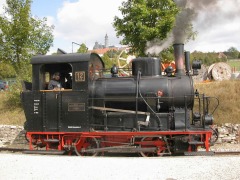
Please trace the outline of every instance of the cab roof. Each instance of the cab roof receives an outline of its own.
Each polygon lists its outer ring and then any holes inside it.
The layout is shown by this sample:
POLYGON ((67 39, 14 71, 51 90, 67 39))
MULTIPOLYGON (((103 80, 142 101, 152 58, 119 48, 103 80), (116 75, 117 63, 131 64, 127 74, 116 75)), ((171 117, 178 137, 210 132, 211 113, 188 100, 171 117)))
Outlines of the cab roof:
POLYGON ((104 68, 104 63, 99 55, 95 53, 88 53, 82 54, 76 53, 72 53, 70 54, 64 54, 58 55, 60 54, 52 55, 40 55, 32 57, 31 62, 31 64, 47 64, 68 63, 79 62, 90 61, 96 59, 100 61, 104 68))

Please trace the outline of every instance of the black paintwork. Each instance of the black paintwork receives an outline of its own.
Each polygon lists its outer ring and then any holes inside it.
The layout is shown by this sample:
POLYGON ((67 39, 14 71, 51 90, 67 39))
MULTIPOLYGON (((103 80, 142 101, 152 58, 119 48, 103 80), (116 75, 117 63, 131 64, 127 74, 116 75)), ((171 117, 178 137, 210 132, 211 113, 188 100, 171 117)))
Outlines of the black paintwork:
POLYGON ((166 130, 180 130, 190 128, 190 117, 194 102, 194 94, 192 78, 188 75, 162 75, 160 68, 160 60, 155 58, 138 58, 133 61, 132 77, 116 77, 104 78, 102 71, 104 68, 104 64, 101 58, 96 54, 91 54, 69 54, 33 57, 31 62, 33 67, 33 74, 32 89, 25 89, 22 94, 22 101, 27 120, 25 126, 26 131, 72 132, 78 132, 89 131, 90 129, 116 131, 131 131, 134 129, 145 131, 166 130), (64 84, 65 74, 72 73, 72 88, 59 91, 50 91, 46 90, 46 71, 50 76, 57 71, 61 73, 61 79, 64 84), (106 110, 105 108, 111 108, 106 110))

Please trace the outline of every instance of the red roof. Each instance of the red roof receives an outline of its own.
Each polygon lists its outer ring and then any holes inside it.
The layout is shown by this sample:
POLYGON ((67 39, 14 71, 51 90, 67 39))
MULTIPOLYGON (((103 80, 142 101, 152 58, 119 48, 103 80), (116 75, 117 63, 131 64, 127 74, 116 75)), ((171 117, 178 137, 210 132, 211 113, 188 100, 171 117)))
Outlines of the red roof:
POLYGON ((118 48, 102 48, 104 49, 99 49, 89 50, 90 53, 94 53, 93 52, 98 54, 101 55, 102 55, 107 52, 111 50, 116 50, 117 52, 118 48))

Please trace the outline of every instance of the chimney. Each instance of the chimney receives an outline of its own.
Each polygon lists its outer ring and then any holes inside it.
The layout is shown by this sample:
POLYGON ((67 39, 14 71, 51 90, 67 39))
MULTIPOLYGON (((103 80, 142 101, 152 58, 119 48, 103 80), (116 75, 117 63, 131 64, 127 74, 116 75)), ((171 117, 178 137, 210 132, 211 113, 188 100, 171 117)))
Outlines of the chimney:
POLYGON ((190 73, 190 52, 189 51, 185 51, 185 66, 186 74, 189 75, 190 73))
POLYGON ((184 75, 184 44, 173 44, 174 50, 175 63, 176 67, 176 74, 180 76, 183 75, 184 75))

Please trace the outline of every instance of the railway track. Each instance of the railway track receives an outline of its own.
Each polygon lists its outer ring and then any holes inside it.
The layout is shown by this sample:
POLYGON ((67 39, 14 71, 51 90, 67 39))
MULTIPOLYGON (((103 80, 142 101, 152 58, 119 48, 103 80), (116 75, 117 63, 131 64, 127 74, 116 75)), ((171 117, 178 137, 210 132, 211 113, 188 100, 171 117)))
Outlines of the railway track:
MULTIPOLYGON (((6 152, 15 153, 17 152, 25 154, 25 153, 30 154, 26 152, 29 152, 29 150, 24 148, 12 148, 4 147, 0 147, 0 152, 6 152)), ((240 151, 215 151, 215 152, 213 151, 212 155, 216 156, 220 156, 235 155, 240 155, 240 151)), ((49 152, 44 153, 42 150, 42 153, 39 154, 52 154, 49 152)), ((55 155, 53 154, 58 155, 57 153, 52 153, 53 155, 55 155)), ((36 153, 29 153, 31 154, 35 154, 36 153)), ((204 154, 201 155, 204 156, 204 154)), ((36 152, 37 155, 38 153, 36 152)), ((195 155, 190 155, 193 156, 195 155)))
POLYGON ((240 151, 218 151, 214 152, 215 154, 216 155, 240 155, 240 151))
POLYGON ((4 147, 0 147, 0 152, 1 152, 5 151, 14 153, 17 152, 23 152, 29 149, 17 148, 12 148, 4 147))

